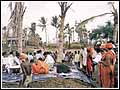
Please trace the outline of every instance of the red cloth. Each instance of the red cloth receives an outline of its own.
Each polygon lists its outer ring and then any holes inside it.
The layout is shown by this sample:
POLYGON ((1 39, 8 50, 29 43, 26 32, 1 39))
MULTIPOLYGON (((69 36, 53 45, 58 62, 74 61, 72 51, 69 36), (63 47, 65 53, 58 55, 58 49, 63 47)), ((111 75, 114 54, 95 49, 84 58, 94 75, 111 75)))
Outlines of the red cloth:
POLYGON ((109 55, 111 56, 111 63, 114 64, 116 55, 110 50, 106 52, 108 53, 105 54, 105 58, 108 54, 109 55))
POLYGON ((48 68, 48 64, 47 64, 43 61, 38 61, 38 63, 40 66, 40 73, 42 73, 47 74, 49 70, 48 68), (45 69, 42 69, 43 68, 45 69))
POLYGON ((105 66, 101 63, 99 63, 98 66, 98 72, 99 80, 99 84, 102 86, 100 87, 107 88, 113 87, 112 88, 114 87, 114 74, 111 69, 113 69, 113 68, 112 64, 111 66, 105 66))
POLYGON ((35 74, 39 74, 40 72, 40 65, 35 63, 33 63, 32 66, 32 73, 35 74))
POLYGON ((87 56, 87 62, 86 67, 86 71, 88 75, 92 74, 93 69, 93 65, 92 58, 91 56, 87 56))
POLYGON ((103 53, 102 59, 103 59, 103 63, 102 63, 99 63, 98 66, 98 72, 99 74, 98 73, 99 77, 99 83, 103 86, 101 87, 107 88, 114 87, 114 63, 113 65, 115 58, 114 60, 115 56, 113 52, 109 50, 110 51, 107 51, 104 55, 103 53), (105 64, 109 64, 107 65, 105 65, 103 64, 104 62, 105 64))

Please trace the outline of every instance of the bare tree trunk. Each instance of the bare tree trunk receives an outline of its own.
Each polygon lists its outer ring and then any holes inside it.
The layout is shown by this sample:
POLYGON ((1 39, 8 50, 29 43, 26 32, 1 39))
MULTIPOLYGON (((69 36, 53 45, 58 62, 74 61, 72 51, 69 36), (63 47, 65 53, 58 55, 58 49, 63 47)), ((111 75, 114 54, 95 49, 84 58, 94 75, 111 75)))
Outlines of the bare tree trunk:
POLYGON ((17 11, 16 13, 17 17, 16 15, 17 19, 17 28, 16 28, 18 32, 18 50, 21 54, 22 50, 22 35, 23 31, 22 30, 22 23, 23 19, 20 13, 19 13, 22 7, 22 3, 20 2, 16 2, 17 6, 17 11))
POLYGON ((48 45, 47 34, 46 27, 45 29, 45 33, 46 41, 46 45, 48 45))
POLYGON ((69 38, 67 39, 69 39, 68 43, 68 47, 70 50, 70 42, 71 38, 69 34, 69 38))
POLYGON ((118 24, 115 24, 113 28, 113 41, 116 43, 118 39, 118 24))
POLYGON ((64 41, 63 43, 64 39, 63 35, 64 37, 64 31, 63 33, 64 29, 64 18, 65 17, 61 16, 61 21, 60 30, 59 43, 58 54, 58 58, 57 62, 61 62, 60 63, 62 62, 63 54, 63 45, 64 41))
POLYGON ((57 27, 56 29, 56 46, 58 42, 57 33, 57 27))

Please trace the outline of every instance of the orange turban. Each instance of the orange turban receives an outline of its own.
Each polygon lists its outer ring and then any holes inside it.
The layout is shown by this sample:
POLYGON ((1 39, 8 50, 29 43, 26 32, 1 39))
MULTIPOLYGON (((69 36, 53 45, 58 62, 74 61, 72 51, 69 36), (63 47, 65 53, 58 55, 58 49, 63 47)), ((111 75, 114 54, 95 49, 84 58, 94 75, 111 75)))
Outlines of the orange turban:
POLYGON ((106 48, 112 48, 112 43, 107 43, 106 46, 106 48))

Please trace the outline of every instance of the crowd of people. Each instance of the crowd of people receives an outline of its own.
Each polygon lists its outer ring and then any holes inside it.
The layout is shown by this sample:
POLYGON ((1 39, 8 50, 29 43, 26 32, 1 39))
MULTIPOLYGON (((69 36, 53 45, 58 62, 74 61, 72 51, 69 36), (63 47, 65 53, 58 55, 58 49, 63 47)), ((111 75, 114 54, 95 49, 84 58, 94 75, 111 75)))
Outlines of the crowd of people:
MULTIPOLYGON (((72 52, 74 51, 66 51, 68 52, 63 51, 63 55, 62 62, 69 62, 73 64, 78 68, 85 71, 86 75, 90 78, 92 78, 93 74, 93 72, 97 72, 96 79, 101 87, 106 88, 113 88, 114 86, 114 68, 116 61, 116 54, 114 50, 113 49, 113 44, 109 42, 108 43, 100 44, 95 45, 94 47, 86 46, 81 47, 79 50, 72 52)), ((3 71, 7 71, 7 73, 11 73, 11 69, 20 69, 20 72, 22 72, 24 77, 21 83, 21 84, 25 84, 27 86, 30 81, 32 80, 31 78, 31 74, 39 75, 40 74, 48 74, 50 70, 52 70, 57 60, 57 51, 53 52, 45 52, 41 50, 39 50, 35 52, 23 53, 18 53, 17 51, 15 52, 10 52, 8 56, 6 52, 3 52, 2 55, 2 69, 3 71)))

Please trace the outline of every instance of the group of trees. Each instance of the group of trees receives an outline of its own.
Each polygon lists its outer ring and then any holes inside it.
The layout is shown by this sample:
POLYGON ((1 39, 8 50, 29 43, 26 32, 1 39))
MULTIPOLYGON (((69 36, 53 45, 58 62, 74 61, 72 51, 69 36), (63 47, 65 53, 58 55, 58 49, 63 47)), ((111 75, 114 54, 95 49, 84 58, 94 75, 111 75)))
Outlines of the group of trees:
MULTIPOLYGON (((113 3, 108 3, 113 7, 113 11, 109 13, 106 13, 95 16, 93 16, 85 20, 80 22, 81 23, 76 23, 78 24, 74 27, 71 27, 68 22, 65 26, 64 23, 65 19, 67 11, 68 11, 72 4, 73 3, 68 4, 67 2, 58 2, 58 4, 61 10, 61 16, 60 14, 57 18, 57 16, 53 16, 52 18, 51 25, 56 28, 56 43, 57 41, 59 45, 58 46, 58 62, 61 62, 63 49, 64 39, 66 34, 68 34, 69 46, 70 49, 70 44, 72 33, 74 33, 74 29, 77 32, 80 39, 80 41, 84 41, 84 38, 82 37, 86 37, 82 35, 84 35, 88 32, 87 31, 85 27, 86 24, 90 21, 98 17, 100 17, 108 14, 112 14, 114 17, 114 24, 112 28, 112 25, 109 21, 105 27, 103 26, 102 26, 97 29, 93 30, 93 32, 91 36, 90 37, 91 39, 96 38, 98 38, 97 35, 102 33, 106 33, 105 34, 106 37, 110 37, 111 39, 111 36, 114 40, 115 41, 118 39, 116 38, 118 31, 117 32, 118 19, 117 8, 116 10, 113 3), (60 19, 60 23, 59 21, 58 19, 60 19)), ((15 7, 12 11, 11 6, 12 3, 9 4, 9 6, 11 10, 10 22, 7 27, 8 28, 12 28, 14 32, 14 34, 15 32, 18 38, 19 38, 18 41, 18 51, 22 52, 22 35, 23 31, 22 28, 23 16, 25 12, 26 8, 24 5, 24 3, 20 2, 15 2, 15 7)), ((41 17, 37 26, 41 27, 43 32, 44 30, 45 32, 46 40, 46 44, 48 42, 47 37, 47 19, 45 17, 41 17)), ((31 30, 31 34, 35 39, 36 34, 35 33, 36 27, 36 23, 32 23, 30 28, 29 29, 31 30)), ((4 28, 3 28, 4 30, 6 29, 4 28)), ((35 41, 34 39, 33 41, 35 41)))
POLYGON ((109 21, 105 23, 107 24, 104 26, 97 26, 99 27, 95 29, 91 32, 93 33, 90 33, 90 37, 91 41, 92 39, 96 40, 100 38, 102 34, 102 38, 108 38, 112 39, 113 34, 112 31, 113 26, 111 22, 109 21))

